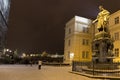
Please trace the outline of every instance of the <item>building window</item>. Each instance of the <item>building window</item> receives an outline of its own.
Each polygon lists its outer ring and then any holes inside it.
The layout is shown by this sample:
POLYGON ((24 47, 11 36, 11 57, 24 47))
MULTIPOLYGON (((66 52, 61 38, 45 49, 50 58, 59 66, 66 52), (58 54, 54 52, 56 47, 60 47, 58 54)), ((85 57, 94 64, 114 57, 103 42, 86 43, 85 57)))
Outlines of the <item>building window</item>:
POLYGON ((89 33, 89 28, 86 28, 86 33, 89 33))
POLYGON ((72 45, 71 44, 71 40, 68 40, 68 46, 72 45))
POLYGON ((85 39, 83 39, 82 44, 85 45, 85 39))
POLYGON ((83 31, 85 34, 85 27, 83 27, 83 31))
POLYGON ((118 57, 119 57, 119 48, 115 48, 115 56, 118 57))
POLYGON ((86 43, 86 45, 89 45, 89 40, 87 38, 86 43))
POLYGON ((83 51, 82 53, 82 57, 84 60, 85 56, 85 51, 83 51))
POLYGON ((85 45, 89 45, 89 40, 87 39, 83 39, 82 44, 85 45))
POLYGON ((119 40, 119 32, 115 32, 117 33, 114 33, 114 38, 115 40, 119 40))
POLYGON ((89 33, 89 28, 85 27, 83 27, 83 33, 89 33))
POLYGON ((71 33, 71 29, 70 27, 68 32, 69 32, 70 35, 71 33))
POLYGON ((87 52, 86 50, 86 58, 88 58, 89 54, 88 50, 87 52))
POLYGON ((87 51, 83 51, 82 53, 82 57, 83 59, 87 59, 89 56, 89 52, 87 51))
POLYGON ((119 22, 119 17, 116 17, 115 20, 115 24, 118 24, 119 22))

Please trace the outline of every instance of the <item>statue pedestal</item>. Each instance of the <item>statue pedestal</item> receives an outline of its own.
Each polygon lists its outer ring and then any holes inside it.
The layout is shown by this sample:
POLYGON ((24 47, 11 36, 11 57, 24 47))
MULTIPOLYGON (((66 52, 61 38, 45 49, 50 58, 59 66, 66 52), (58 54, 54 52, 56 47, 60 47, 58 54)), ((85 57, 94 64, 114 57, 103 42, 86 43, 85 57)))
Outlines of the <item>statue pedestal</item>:
POLYGON ((112 55, 113 43, 111 39, 110 40, 110 35, 106 32, 100 32, 95 34, 95 39, 93 41, 93 45, 92 43, 93 47, 92 49, 93 51, 93 61, 96 63, 109 63, 113 62, 113 53, 112 55))

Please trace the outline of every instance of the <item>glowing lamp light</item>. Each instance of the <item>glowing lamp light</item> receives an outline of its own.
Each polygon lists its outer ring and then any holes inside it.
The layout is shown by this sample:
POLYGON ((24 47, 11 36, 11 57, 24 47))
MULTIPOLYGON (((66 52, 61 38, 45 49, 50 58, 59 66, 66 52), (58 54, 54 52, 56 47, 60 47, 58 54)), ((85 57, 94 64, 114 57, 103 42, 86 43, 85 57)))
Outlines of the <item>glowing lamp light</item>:
POLYGON ((9 49, 5 50, 8 51, 9 51, 9 49))
POLYGON ((24 53, 23 52, 22 57, 26 57, 26 54, 24 53))
POLYGON ((33 54, 30 54, 30 56, 33 56, 33 54))
POLYGON ((10 49, 9 52, 12 52, 10 49))

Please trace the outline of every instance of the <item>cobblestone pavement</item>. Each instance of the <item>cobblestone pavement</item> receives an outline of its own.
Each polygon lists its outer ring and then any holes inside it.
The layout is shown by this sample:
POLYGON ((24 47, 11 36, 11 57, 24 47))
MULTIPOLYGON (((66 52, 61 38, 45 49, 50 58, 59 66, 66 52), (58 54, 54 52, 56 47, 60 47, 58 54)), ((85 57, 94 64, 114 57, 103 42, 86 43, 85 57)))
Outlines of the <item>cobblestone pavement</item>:
POLYGON ((67 72, 71 70, 71 67, 60 67, 46 66, 42 66, 42 69, 40 70, 39 71, 37 65, 33 65, 32 68, 29 64, 28 66, 24 65, 0 65, 0 80, 99 80, 97 79, 91 79, 87 77, 75 74, 74 74, 67 72))

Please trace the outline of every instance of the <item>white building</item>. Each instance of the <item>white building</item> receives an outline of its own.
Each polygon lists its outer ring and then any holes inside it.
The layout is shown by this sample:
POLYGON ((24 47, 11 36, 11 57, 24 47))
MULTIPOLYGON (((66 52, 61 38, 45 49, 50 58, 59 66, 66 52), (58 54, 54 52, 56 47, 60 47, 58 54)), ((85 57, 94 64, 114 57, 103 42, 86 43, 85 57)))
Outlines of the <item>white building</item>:
POLYGON ((64 55, 64 62, 67 63, 71 63, 71 62, 74 58, 74 61, 87 61, 91 60, 91 55, 90 57, 91 53, 91 31, 90 33, 91 20, 89 19, 77 16, 75 16, 75 17, 71 19, 71 20, 66 23, 65 32, 65 40, 64 55))

